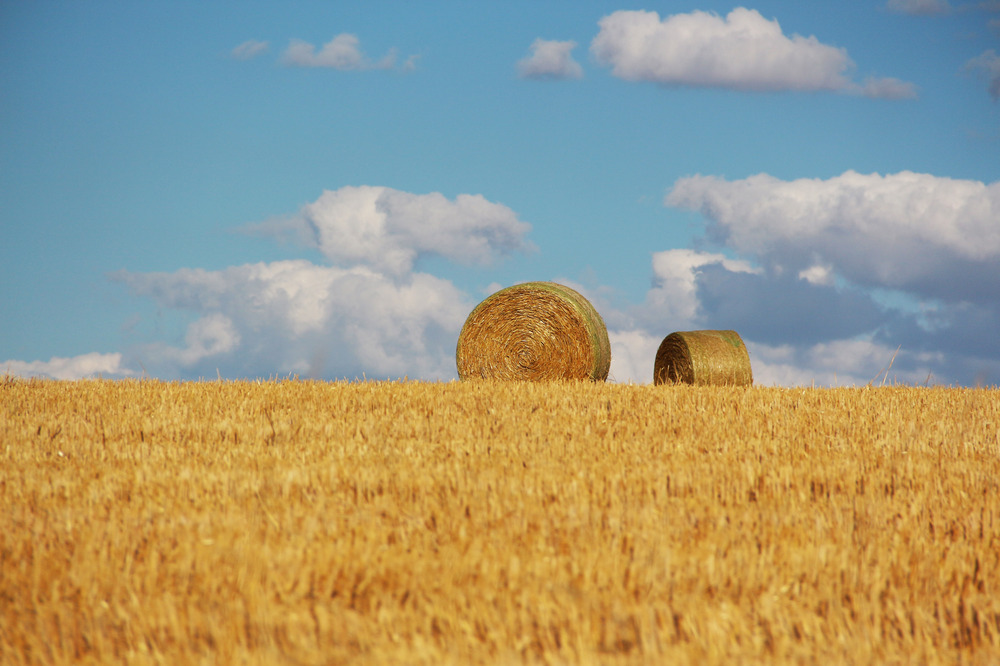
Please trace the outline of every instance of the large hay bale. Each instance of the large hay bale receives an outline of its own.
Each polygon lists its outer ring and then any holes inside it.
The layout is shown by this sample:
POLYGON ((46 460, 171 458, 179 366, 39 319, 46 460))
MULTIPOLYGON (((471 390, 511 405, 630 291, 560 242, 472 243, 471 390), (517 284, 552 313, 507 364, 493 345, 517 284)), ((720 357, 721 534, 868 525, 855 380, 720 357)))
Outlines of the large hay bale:
POLYGON ((571 288, 552 282, 529 282, 502 289, 484 300, 469 314, 458 339, 456 358, 459 377, 522 380, 587 379, 605 382, 609 371, 611 355, 609 338, 603 320, 587 299, 571 288))
POLYGON ((737 332, 730 330, 702 330, 670 333, 660 344, 654 361, 654 384, 683 383, 698 385, 724 385, 749 386, 753 382, 751 364, 746 346, 737 332))

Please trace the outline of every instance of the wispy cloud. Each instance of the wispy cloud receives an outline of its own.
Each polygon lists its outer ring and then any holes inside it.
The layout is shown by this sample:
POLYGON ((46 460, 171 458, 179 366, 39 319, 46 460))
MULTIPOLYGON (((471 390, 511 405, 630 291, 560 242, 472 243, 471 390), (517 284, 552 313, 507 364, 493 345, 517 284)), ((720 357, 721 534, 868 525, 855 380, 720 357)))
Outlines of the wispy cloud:
POLYGON ((911 15, 929 15, 946 13, 951 11, 952 7, 947 0, 888 0, 886 7, 892 12, 911 15))
POLYGON ((986 79, 989 93, 994 100, 1000 99, 1000 57, 993 49, 989 49, 978 56, 968 61, 965 66, 966 70, 973 71, 979 74, 986 79))
POLYGON ((867 336, 858 339, 833 340, 806 346, 796 346, 784 344, 770 345, 752 342, 747 343, 752 362, 755 383, 759 385, 802 386, 864 386, 870 383, 878 384, 885 380, 890 384, 898 382, 918 385, 934 381, 935 369, 940 367, 944 359, 940 354, 914 351, 876 341, 867 336))
POLYGON ((13 375, 25 377, 40 377, 61 380, 71 380, 101 376, 112 378, 133 376, 138 373, 123 364, 123 355, 117 352, 104 354, 94 352, 72 357, 54 357, 46 361, 33 361, 29 362, 10 360, 0 362, 0 375, 9 373, 13 375))
POLYGON ((583 75, 582 67, 572 58, 571 51, 578 45, 573 41, 553 41, 545 40, 538 38, 531 44, 531 54, 517 63, 518 75, 522 78, 541 80, 581 79, 583 75))
POLYGON ((913 83, 890 77, 883 78, 869 77, 860 86, 850 85, 845 88, 845 92, 855 92, 866 97, 888 99, 913 99, 918 96, 916 87, 913 83))
POLYGON ((360 41, 357 36, 347 33, 341 33, 318 49, 315 45, 298 39, 293 39, 283 54, 281 60, 285 66, 330 68, 340 70, 390 69, 396 64, 396 52, 393 48, 379 60, 373 61, 363 54, 360 48, 360 41))
MULTIPOLYGON (((663 203, 700 212, 706 221, 706 240, 720 249, 665 248, 650 255, 651 286, 640 303, 619 302, 609 288, 572 285, 593 301, 609 327, 613 381, 649 382, 658 343, 671 331, 709 328, 736 329, 748 344, 756 384, 864 384, 875 378, 897 352, 890 380, 970 383, 1000 379, 1000 359, 994 342, 1000 325, 1000 227, 1000 185, 907 172, 884 175, 850 172, 828 179, 783 180, 764 174, 731 181, 706 175, 677 179, 663 203)), ((110 276, 137 296, 153 300, 160 311, 194 315, 183 335, 137 345, 123 352, 30 362, 5 361, 0 372, 68 379, 98 375, 124 377, 142 374, 166 378, 283 376, 289 373, 312 377, 409 377, 430 380, 455 378, 454 345, 465 318, 483 294, 464 292, 449 280, 418 270, 420 257, 431 255, 456 263, 487 265, 511 253, 529 251, 528 226, 512 209, 478 195, 415 194, 384 187, 362 186, 329 191, 289 216, 253 226, 253 232, 320 251, 329 266, 302 259, 232 266, 218 270, 190 269, 151 273, 121 271, 110 276)))
POLYGON ((241 60, 249 60, 267 51, 270 44, 266 41, 249 40, 235 47, 231 52, 231 57, 241 60))
POLYGON ((650 11, 618 11, 599 20, 600 31, 591 44, 591 51, 598 62, 611 66, 613 75, 632 81, 647 81, 666 86, 716 87, 747 91, 834 91, 890 98, 911 97, 914 93, 912 86, 896 79, 873 79, 860 87, 847 76, 854 66, 845 49, 821 43, 816 37, 785 36, 777 20, 767 20, 758 11, 741 7, 733 10, 724 18, 714 13, 699 11, 669 16, 661 20, 658 13, 650 11))

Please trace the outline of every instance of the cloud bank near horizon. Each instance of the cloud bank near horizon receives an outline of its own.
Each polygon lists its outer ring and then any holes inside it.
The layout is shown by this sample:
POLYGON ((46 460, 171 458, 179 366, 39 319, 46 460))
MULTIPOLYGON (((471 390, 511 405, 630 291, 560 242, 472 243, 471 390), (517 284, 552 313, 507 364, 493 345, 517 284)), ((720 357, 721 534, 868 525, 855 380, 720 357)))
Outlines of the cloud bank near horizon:
MULTIPOLYGON (((612 381, 646 383, 652 381, 652 360, 661 339, 674 330, 737 329, 749 346, 756 383, 790 385, 864 385, 892 362, 892 380, 914 383, 979 383, 1000 378, 1000 355, 995 347, 995 332, 1000 329, 1000 228, 1000 185, 907 172, 881 175, 848 171, 834 178, 784 181, 766 174, 730 181, 709 175, 678 178, 664 198, 665 206, 698 211, 705 218, 706 239, 720 250, 663 249, 650 254, 651 285, 641 303, 628 303, 602 287, 591 288, 557 276, 539 276, 569 284, 591 299, 606 321, 612 344, 612 381)), ((220 270, 188 269, 159 273, 117 272, 110 278, 164 310, 194 315, 181 339, 149 342, 120 352, 30 362, 5 361, 5 373, 66 379, 93 375, 180 377, 263 377, 293 375, 321 378, 379 377, 448 380, 455 378, 454 345, 463 322, 478 299, 446 279, 414 269, 419 256, 431 253, 452 262, 488 266, 511 254, 532 251, 528 226, 511 209, 478 195, 413 194, 383 187, 361 186, 328 191, 292 215, 249 227, 251 231, 321 252, 329 266, 300 259, 234 266, 220 270)))

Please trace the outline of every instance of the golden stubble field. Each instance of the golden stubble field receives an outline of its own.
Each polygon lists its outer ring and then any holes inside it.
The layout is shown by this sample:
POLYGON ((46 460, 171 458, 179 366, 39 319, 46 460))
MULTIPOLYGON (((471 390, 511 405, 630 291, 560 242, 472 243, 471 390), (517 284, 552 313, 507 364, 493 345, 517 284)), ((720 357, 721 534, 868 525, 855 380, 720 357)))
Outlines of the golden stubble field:
POLYGON ((894 387, 845 389, 708 388, 567 383, 270 382, 34 381, 0 379, 0 659, 2 663, 266 664, 679 663, 998 663, 1000 656, 1000 397, 999 391, 894 387))

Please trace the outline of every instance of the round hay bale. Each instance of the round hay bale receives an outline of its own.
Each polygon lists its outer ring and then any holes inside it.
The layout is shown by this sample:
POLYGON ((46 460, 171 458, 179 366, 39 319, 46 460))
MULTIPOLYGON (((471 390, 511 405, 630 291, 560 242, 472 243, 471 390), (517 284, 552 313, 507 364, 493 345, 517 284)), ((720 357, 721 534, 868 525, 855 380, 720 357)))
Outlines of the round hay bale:
POLYGON ((529 282, 502 289, 483 300, 469 315, 458 338, 456 357, 458 372, 460 379, 479 378, 519 380, 589 379, 596 381, 606 381, 609 372, 611 353, 609 338, 603 320, 587 299, 571 288, 552 282, 529 282))
POLYGON ((746 346, 737 332, 730 330, 704 330, 672 333, 661 342, 656 355, 654 366, 654 384, 683 383, 698 385, 722 385, 749 386, 753 382, 751 364, 746 346))

